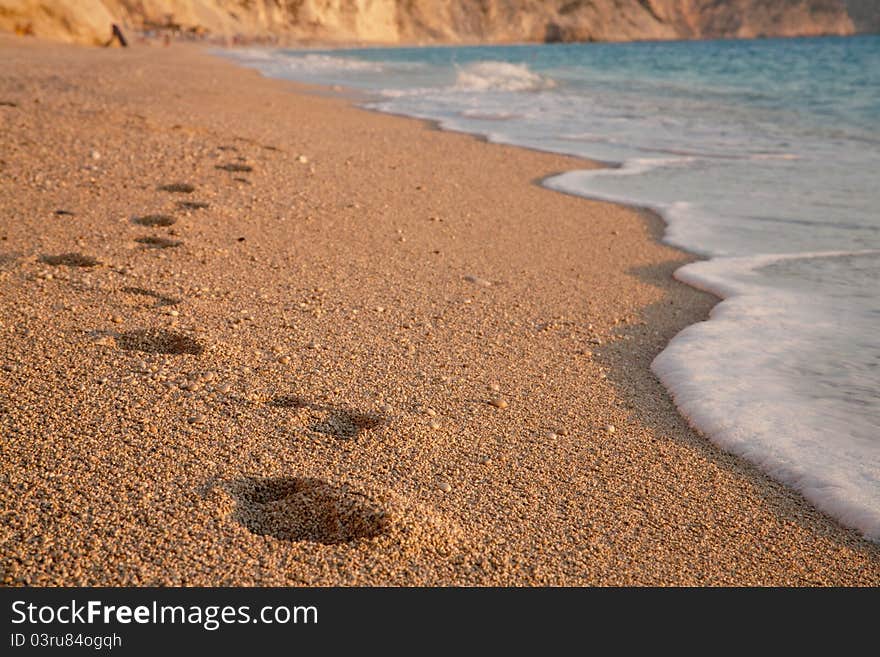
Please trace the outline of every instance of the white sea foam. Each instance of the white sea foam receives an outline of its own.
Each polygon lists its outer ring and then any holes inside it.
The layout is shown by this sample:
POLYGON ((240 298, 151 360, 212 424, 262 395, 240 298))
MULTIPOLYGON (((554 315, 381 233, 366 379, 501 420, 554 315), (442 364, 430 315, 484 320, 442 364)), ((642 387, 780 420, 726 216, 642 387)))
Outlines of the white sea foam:
POLYGON ((512 112, 496 111, 495 112, 477 109, 468 109, 460 112, 459 115, 464 118, 474 119, 488 121, 504 121, 516 118, 520 118, 521 114, 512 112))
POLYGON ((312 75, 342 72, 363 72, 380 73, 385 70, 385 66, 380 63, 339 55, 328 55, 328 54, 273 51, 257 49, 233 50, 229 54, 238 60, 261 69, 265 74, 276 77, 282 77, 288 74, 308 73, 312 75))
POLYGON ((791 153, 758 153, 750 156, 750 159, 757 161, 779 160, 784 161, 792 161, 801 159, 801 156, 791 153))
POLYGON ((551 88, 555 86, 555 82, 531 71, 526 64, 516 64, 498 61, 483 61, 469 64, 458 68, 455 86, 457 90, 478 91, 527 91, 551 88))
POLYGON ((762 268, 782 261, 879 254, 876 250, 855 253, 829 252, 714 259, 690 264, 677 270, 676 277, 693 286, 713 293, 725 299, 713 308, 710 321, 694 324, 678 334, 652 364, 652 369, 673 394, 676 405, 691 424, 722 448, 750 460, 777 479, 794 487, 817 507, 876 540, 880 540, 880 452, 872 448, 879 428, 870 413, 854 413, 836 397, 813 391, 806 393, 799 386, 818 345, 829 345, 840 332, 840 318, 816 304, 813 294, 769 287, 759 274, 762 268))
POLYGON ((292 69, 301 69, 313 72, 328 71, 382 72, 385 68, 381 63, 362 60, 354 58, 316 54, 309 54, 298 56, 289 56, 284 59, 284 63, 292 69))
POLYGON ((692 202, 676 201, 666 203, 650 199, 637 199, 625 193, 610 193, 602 188, 601 179, 622 176, 638 176, 662 167, 685 167, 696 160, 692 157, 671 157, 667 158, 634 158, 619 167, 600 169, 570 171, 545 179, 542 184, 550 189, 565 193, 609 202, 645 207, 658 213, 665 219, 667 226, 663 240, 670 245, 689 250, 694 254, 708 257, 714 253, 708 249, 702 249, 695 244, 712 244, 711 237, 716 228, 713 222, 707 222, 692 202))

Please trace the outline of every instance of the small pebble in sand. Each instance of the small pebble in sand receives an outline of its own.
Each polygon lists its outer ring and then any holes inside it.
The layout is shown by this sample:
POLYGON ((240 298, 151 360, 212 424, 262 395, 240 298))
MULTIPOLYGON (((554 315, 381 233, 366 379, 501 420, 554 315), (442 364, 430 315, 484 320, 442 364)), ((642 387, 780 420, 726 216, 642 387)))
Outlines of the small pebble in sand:
POLYGON ((118 324, 123 322, 124 321, 122 317, 117 315, 112 317, 112 322, 118 324))
POLYGON ((496 382, 492 382, 494 383, 489 384, 489 389, 494 392, 499 392, 501 388, 499 384, 496 382))
POLYGON ((309 161, 308 157, 304 155, 300 155, 297 157, 297 161, 302 164, 307 164, 309 161))
POLYGON ((205 416, 202 414, 197 414, 189 417, 187 420, 190 424, 196 424, 201 423, 205 421, 205 416))
POLYGON ((320 347, 320 343, 316 341, 313 340, 308 343, 308 348, 311 349, 319 349, 320 347))
POLYGON ((500 409, 504 409, 508 407, 508 404, 506 400, 498 398, 490 399, 488 403, 493 406, 500 409))
POLYGON ((451 491, 451 486, 448 482, 442 481, 437 484, 437 488, 441 491, 445 493, 447 493, 451 491))
POLYGON ((277 361, 278 363, 283 365, 287 365, 291 362, 291 358, 288 355, 278 356, 277 361))
POLYGON ((481 464, 485 465, 491 462, 491 457, 487 456, 483 456, 480 460, 481 464))
POLYGON ((226 394, 230 392, 231 388, 232 387, 228 384, 222 384, 216 388, 216 391, 222 394, 226 394))
POLYGON ((100 152, 96 150, 92 150, 90 154, 91 158, 94 160, 100 160, 101 156, 100 152))
POLYGON ((426 408, 425 413, 429 416, 433 417, 437 415, 437 412, 432 408, 426 408))
POLYGON ((606 433, 611 434, 615 433, 616 429, 614 425, 612 424, 608 424, 605 428, 606 433))
POLYGON ((433 420, 429 423, 429 427, 433 430, 437 430, 441 428, 441 426, 439 422, 435 420, 433 420))
POLYGON ((556 432, 551 430, 547 432, 546 437, 551 440, 555 440, 558 436, 556 432))
POLYGON ((168 315, 172 317, 178 317, 179 315, 179 311, 175 310, 170 310, 169 312, 168 310, 168 315))

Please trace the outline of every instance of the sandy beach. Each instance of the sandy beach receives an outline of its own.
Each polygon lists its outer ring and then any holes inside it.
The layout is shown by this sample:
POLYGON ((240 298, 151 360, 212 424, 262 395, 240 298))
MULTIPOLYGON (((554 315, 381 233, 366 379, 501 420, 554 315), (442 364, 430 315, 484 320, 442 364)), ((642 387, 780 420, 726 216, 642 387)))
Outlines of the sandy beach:
POLYGON ((91 49, 4 36, 0 38, 0 494, 0 581, 7 585, 878 585, 880 548, 834 522, 749 464, 722 452, 689 428, 648 366, 677 331, 707 317, 716 299, 673 281, 672 272, 690 257, 661 244, 662 220, 648 212, 557 194, 538 184, 548 174, 595 165, 580 160, 491 144, 412 120, 370 113, 318 90, 264 78, 194 46, 91 49))

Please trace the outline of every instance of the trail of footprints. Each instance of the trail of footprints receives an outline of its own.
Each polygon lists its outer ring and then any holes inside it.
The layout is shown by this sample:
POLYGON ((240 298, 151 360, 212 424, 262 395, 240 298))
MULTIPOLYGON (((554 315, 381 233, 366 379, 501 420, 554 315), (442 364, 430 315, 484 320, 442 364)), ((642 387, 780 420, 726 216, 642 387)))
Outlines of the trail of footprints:
MULTIPOLYGON (((319 479, 291 477, 265 478, 246 477, 227 483, 223 488, 235 499, 236 507, 231 517, 252 533, 287 541, 305 541, 333 545, 381 536, 390 529, 393 514, 379 502, 347 485, 336 485, 319 479)), ((293 395, 277 396, 268 403, 272 407, 304 413, 307 427, 311 432, 347 441, 356 441, 387 423, 386 418, 348 408, 335 408, 312 403, 293 395)), ((183 333, 157 328, 147 328, 112 333, 113 341, 121 350, 156 355, 201 357, 206 349, 199 341, 183 333)), ((101 263, 97 259, 77 252, 55 255, 44 255, 39 259, 47 265, 85 268, 98 267, 101 263)), ((132 217, 132 224, 151 229, 169 228, 177 223, 177 219, 169 214, 155 213, 132 217)), ((124 287, 122 293, 152 300, 154 308, 177 305, 179 300, 144 288, 124 287)), ((157 235, 146 235, 133 238, 137 244, 150 249, 167 249, 181 246, 184 242, 157 235)), ((179 195, 193 194, 197 188, 190 183, 174 182, 158 186, 158 191, 179 195)), ((214 168, 230 173, 241 174, 253 172, 253 167, 242 162, 246 159, 238 156, 239 161, 219 164, 214 168)), ((176 202, 178 209, 193 211, 209 209, 209 203, 189 199, 176 202)), ((54 211, 57 216, 76 216, 72 212, 61 209, 54 211)), ((217 150, 237 152, 236 146, 220 146, 217 150)), ((234 177, 235 181, 250 184, 248 178, 234 177)), ((265 150, 280 151, 276 146, 263 146, 265 150)), ((186 389, 195 390, 195 384, 183 384, 186 389)), ((230 390, 228 384, 219 391, 230 390)))

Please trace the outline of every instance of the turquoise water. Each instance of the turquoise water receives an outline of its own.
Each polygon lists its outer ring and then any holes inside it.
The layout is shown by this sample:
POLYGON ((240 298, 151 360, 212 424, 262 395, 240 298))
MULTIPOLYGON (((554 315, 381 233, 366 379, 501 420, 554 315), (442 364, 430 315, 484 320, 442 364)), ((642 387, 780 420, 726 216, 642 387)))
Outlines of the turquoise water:
POLYGON ((546 186, 568 193, 651 206, 667 220, 666 241, 707 258, 677 271, 677 278, 723 297, 709 321, 686 328, 655 360, 653 368, 690 422, 715 443, 752 461, 801 492, 818 507, 874 539, 880 539, 880 147, 880 36, 746 41, 374 49, 335 51, 235 51, 232 56, 268 75, 350 88, 363 92, 370 109, 437 120, 444 128, 483 135, 491 140, 605 161, 612 169, 569 172, 545 181, 546 186))

